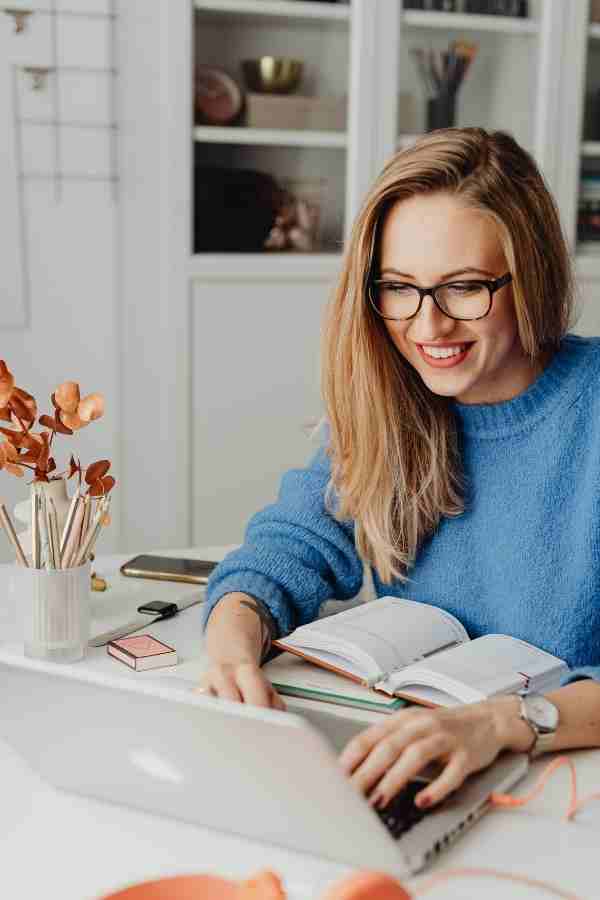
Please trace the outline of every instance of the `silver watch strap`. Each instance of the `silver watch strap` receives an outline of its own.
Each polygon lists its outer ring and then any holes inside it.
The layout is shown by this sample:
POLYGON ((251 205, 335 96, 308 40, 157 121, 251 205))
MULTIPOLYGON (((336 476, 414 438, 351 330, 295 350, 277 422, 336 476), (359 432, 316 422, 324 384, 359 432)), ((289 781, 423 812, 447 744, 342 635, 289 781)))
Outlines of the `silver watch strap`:
MULTIPOLYGON (((127 623, 120 626, 110 631, 105 632, 91 639, 87 644, 91 647, 98 647, 106 645, 110 641, 131 634, 160 620, 164 617, 157 615, 141 614, 141 613, 127 623)), ((177 601, 178 615, 181 611, 204 601, 204 590, 201 596, 194 594, 177 601)))

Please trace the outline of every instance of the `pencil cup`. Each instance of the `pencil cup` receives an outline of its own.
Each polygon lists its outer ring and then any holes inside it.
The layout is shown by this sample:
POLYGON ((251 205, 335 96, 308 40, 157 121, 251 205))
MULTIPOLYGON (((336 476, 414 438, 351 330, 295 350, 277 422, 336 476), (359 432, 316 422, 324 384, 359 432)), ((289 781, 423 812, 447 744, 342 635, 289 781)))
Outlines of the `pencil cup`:
POLYGON ((27 657, 65 663, 77 661, 85 656, 90 635, 90 562, 76 568, 60 570, 32 569, 19 569, 13 576, 13 589, 17 595, 15 599, 22 612, 24 652, 27 657))
POLYGON ((456 122, 456 93, 443 92, 427 100, 427 122, 426 129, 428 132, 439 129, 453 127, 456 122))

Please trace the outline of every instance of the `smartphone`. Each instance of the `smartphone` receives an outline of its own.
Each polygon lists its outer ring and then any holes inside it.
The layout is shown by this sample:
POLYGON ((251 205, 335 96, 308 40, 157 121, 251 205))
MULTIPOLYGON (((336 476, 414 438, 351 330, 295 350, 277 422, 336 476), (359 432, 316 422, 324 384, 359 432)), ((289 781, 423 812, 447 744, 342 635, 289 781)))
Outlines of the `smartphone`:
POLYGON ((138 555, 122 565, 120 571, 125 576, 201 584, 206 584, 211 573, 218 563, 211 561, 181 558, 176 558, 148 555, 138 555))

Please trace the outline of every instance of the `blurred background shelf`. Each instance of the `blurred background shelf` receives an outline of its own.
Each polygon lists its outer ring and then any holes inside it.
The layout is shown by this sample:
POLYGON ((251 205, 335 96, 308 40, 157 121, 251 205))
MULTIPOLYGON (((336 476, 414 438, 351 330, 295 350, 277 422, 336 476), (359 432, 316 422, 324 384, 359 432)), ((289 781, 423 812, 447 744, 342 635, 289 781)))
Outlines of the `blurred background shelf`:
POLYGON ((259 16, 265 18, 274 18, 323 23, 329 22, 338 23, 347 23, 350 18, 350 6, 346 4, 319 2, 307 2, 284 0, 194 0, 194 6, 196 10, 208 13, 259 16))
POLYGON ((525 36, 536 35, 539 31, 539 24, 536 20, 495 15, 481 15, 477 14, 410 10, 405 10, 403 14, 403 24, 408 27, 438 29, 448 32, 460 31, 465 32, 493 32, 497 34, 521 35, 525 36))
POLYGON ((195 126, 193 134, 194 140, 198 142, 224 144, 302 147, 344 149, 347 145, 348 139, 346 134, 332 131, 320 131, 239 127, 195 126))

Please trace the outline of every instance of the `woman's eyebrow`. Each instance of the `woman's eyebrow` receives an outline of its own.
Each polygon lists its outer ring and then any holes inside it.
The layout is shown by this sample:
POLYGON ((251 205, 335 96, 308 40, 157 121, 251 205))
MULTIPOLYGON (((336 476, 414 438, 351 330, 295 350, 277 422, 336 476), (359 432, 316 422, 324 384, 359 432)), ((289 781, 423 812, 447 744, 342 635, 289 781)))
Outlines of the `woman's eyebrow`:
MULTIPOLYGON (((439 277, 441 281, 461 275, 469 273, 475 273, 482 274, 493 279, 497 276, 493 273, 487 270, 472 267, 451 271, 439 277)), ((401 277, 416 280, 414 275, 403 272, 391 267, 387 267, 382 269, 380 274, 383 275, 390 273, 401 277)))

